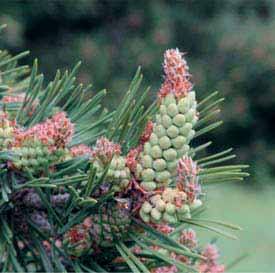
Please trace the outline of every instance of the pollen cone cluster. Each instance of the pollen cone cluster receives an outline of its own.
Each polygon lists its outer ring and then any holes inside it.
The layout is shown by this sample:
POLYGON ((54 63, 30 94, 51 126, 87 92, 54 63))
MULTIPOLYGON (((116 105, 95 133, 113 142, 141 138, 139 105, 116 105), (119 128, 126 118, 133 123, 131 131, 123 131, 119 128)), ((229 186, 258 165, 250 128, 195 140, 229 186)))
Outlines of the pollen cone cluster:
POLYGON ((121 148, 119 144, 116 144, 104 137, 98 139, 96 144, 92 152, 91 161, 93 165, 97 170, 97 175, 98 177, 102 176, 104 172, 106 167, 108 167, 108 169, 106 177, 106 181, 110 183, 113 187, 112 189, 116 191, 122 191, 127 188, 130 181, 130 170, 126 165, 126 161, 125 157, 121 156, 121 148))
POLYGON ((201 200, 199 199, 201 192, 200 186, 198 182, 197 173, 197 166, 190 157, 184 157, 178 161, 177 168, 177 183, 175 188, 165 187, 148 197, 146 201, 142 205, 139 212, 140 216, 144 222, 176 224, 185 218, 191 218, 191 211, 201 206, 202 204, 201 200))
POLYGON ((168 50, 165 55, 164 69, 165 71, 165 80, 159 92, 159 109, 156 115, 151 135, 148 141, 144 143, 143 149, 139 156, 139 163, 136 169, 136 177, 142 181, 141 186, 145 191, 152 191, 165 186, 169 185, 176 174, 177 170, 177 161, 182 157, 187 155, 190 148, 189 144, 196 133, 193 128, 198 118, 196 108, 197 104, 194 91, 191 91, 192 85, 189 80, 190 76, 188 67, 179 50, 168 50))
POLYGON ((64 112, 57 113, 51 118, 44 122, 40 123, 29 129, 25 130, 22 128, 17 128, 15 131, 12 150, 16 152, 19 158, 12 162, 16 169, 25 171, 29 170, 32 174, 43 170, 47 166, 51 166, 57 163, 66 155, 67 151, 66 146, 70 141, 73 135, 74 127, 64 112))
POLYGON ((183 217, 190 218, 190 211, 189 207, 186 203, 186 196, 185 192, 170 188, 166 188, 161 194, 157 194, 150 197, 148 201, 144 202, 141 208, 140 213, 141 218, 146 222, 160 223, 164 221, 170 224, 176 224, 183 217))

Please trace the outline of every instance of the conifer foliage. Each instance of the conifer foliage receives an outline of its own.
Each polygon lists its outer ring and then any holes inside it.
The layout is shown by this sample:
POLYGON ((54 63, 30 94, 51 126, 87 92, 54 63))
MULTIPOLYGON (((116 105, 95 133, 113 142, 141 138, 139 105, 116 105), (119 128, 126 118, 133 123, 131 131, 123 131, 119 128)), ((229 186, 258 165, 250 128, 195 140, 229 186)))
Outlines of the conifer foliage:
POLYGON ((165 77, 155 102, 146 109, 143 105, 150 89, 140 90, 142 76, 139 69, 121 102, 112 113, 101 107, 101 101, 106 94, 104 90, 89 98, 89 88, 75 82, 79 64, 70 72, 66 71, 63 75, 58 70, 53 81, 46 85, 43 81, 43 75, 39 74, 36 60, 31 68, 17 65, 17 61, 25 56, 27 52, 12 57, 5 51, 0 52, 1 97, 0 130, 0 271, 87 272, 222 272, 226 269, 218 261, 219 254, 215 245, 199 246, 195 231, 191 228, 197 226, 226 237, 235 238, 232 234, 225 232, 223 228, 238 229, 238 227, 221 221, 204 219, 201 213, 204 209, 207 185, 227 181, 242 180, 248 174, 242 171, 247 165, 223 165, 232 158, 231 149, 207 156, 206 149, 212 142, 193 145, 192 140, 219 126, 222 122, 214 120, 220 100, 216 91, 201 101, 197 101, 188 66, 182 54, 177 48, 165 51, 163 65, 165 77))

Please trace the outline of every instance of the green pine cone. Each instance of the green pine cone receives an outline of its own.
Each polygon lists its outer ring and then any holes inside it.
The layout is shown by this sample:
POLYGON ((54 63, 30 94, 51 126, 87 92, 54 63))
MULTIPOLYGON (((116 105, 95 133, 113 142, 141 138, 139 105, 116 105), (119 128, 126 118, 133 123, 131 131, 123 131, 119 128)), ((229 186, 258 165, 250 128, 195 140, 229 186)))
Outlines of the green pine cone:
POLYGON ((127 233, 131 222, 130 217, 131 208, 127 199, 125 202, 109 202, 99 210, 99 214, 92 215, 89 217, 90 221, 90 226, 89 231, 94 244, 97 246, 106 247, 110 247, 114 245, 117 241, 122 239, 127 238, 127 233))

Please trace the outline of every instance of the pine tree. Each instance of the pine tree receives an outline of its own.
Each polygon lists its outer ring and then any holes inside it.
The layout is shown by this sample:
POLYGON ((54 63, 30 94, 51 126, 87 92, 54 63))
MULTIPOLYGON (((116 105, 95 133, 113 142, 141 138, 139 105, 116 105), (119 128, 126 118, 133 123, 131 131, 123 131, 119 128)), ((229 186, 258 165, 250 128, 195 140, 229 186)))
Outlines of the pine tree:
POLYGON ((165 78, 155 102, 146 109, 144 103, 150 89, 140 90, 142 76, 139 68, 127 92, 115 111, 110 112, 102 108, 101 102, 106 94, 105 89, 90 97, 90 88, 76 83, 76 75, 80 64, 76 65, 71 72, 57 72, 54 80, 47 84, 43 83, 43 75, 38 73, 37 59, 31 68, 16 63, 29 53, 25 52, 13 57, 5 51, 0 52, 1 97, 0 128, 0 158, 1 162, 0 181, 0 265, 1 271, 92 272, 224 272, 224 266, 218 263, 218 251, 215 245, 210 244, 202 249, 198 244, 196 234, 191 227, 198 226, 223 236, 234 238, 234 236, 217 227, 239 229, 238 227, 221 221, 204 219, 201 215, 205 208, 205 191, 209 184, 244 179, 248 174, 242 171, 247 165, 223 165, 232 158, 231 149, 207 156, 206 150, 212 142, 202 143, 194 140, 221 125, 221 121, 215 121, 220 99, 216 91, 198 102, 191 81, 191 74, 182 53, 173 48, 164 53, 164 68, 165 78))

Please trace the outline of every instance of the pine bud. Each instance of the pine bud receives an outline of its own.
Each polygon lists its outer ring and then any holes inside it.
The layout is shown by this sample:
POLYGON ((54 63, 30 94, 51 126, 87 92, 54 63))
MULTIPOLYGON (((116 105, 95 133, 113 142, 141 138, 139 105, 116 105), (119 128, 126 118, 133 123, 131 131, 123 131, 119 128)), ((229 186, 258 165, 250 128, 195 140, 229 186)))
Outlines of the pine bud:
POLYGON ((160 199, 161 201, 161 195, 157 194, 158 195, 153 195, 150 199, 150 201, 155 207, 160 199))
POLYGON ((161 158, 162 156, 162 152, 161 148, 157 145, 153 146, 151 150, 151 154, 154 159, 161 158))
POLYGON ((154 160, 153 164, 153 168, 157 171, 161 171, 165 170, 166 166, 166 161, 163 159, 158 159, 154 160))
POLYGON ((187 136, 192 128, 192 124, 190 123, 185 123, 185 124, 184 126, 180 128, 180 134, 184 136, 187 136))
POLYGON ((169 138, 166 136, 164 136, 160 138, 159 141, 160 148, 164 150, 169 148, 171 146, 171 142, 169 138))
POLYGON ((159 212, 157 208, 153 208, 150 213, 150 214, 153 219, 153 220, 158 221, 160 220, 162 216, 161 212, 159 212))
POLYGON ((184 125, 186 121, 186 119, 184 115, 182 114, 177 114, 173 119, 173 123, 178 127, 180 127, 184 126, 184 125))
POLYGON ((168 183, 170 179, 171 175, 169 171, 160 171, 162 172, 157 172, 156 175, 156 180, 161 183, 168 183))
POLYGON ((195 109, 190 109, 186 114, 186 116, 185 114, 186 120, 187 122, 191 122, 194 118, 196 114, 196 113, 195 109))
POLYGON ((144 155, 142 158, 142 165, 146 168, 151 168, 152 166, 152 157, 149 155, 144 155))
POLYGON ((166 131, 164 127, 161 125, 156 125, 154 129, 154 132, 157 136, 159 138, 166 135, 166 131))
POLYGON ((152 209, 152 207, 149 202, 145 201, 147 202, 144 202, 141 208, 141 210, 145 212, 146 213, 150 213, 150 212, 152 209))
POLYGON ((165 114, 165 115, 162 116, 161 123, 165 128, 169 128, 172 124, 172 120, 170 116, 165 114))
POLYGON ((178 157, 181 157, 185 156, 188 152, 190 148, 189 145, 185 144, 181 149, 178 149, 178 157))
POLYGON ((195 131, 194 130, 190 130, 189 135, 188 133, 187 140, 188 142, 192 140, 195 135, 195 131))
POLYGON ((166 212, 167 213, 171 215, 175 214, 176 210, 176 206, 170 203, 167 203, 166 206, 165 210, 166 212))
POLYGON ((178 106, 174 103, 172 103, 168 105, 167 110, 168 115, 170 115, 172 117, 176 116, 178 113, 178 106))
POLYGON ((169 213, 164 213, 163 215, 163 219, 169 223, 170 224, 176 224, 177 222, 177 220, 176 216, 168 214, 169 213))
POLYGON ((143 169, 142 176, 143 181, 147 182, 152 181, 154 180, 155 174, 154 170, 149 168, 148 168, 144 170, 143 169))
POLYGON ((150 144, 153 146, 158 144, 158 136, 153 132, 150 137, 150 144))
POLYGON ((176 126, 172 125, 167 129, 167 134, 170 138, 174 138, 178 136, 179 132, 179 130, 176 126))
POLYGON ((167 114, 167 110, 166 106, 162 104, 162 106, 161 104, 159 110, 162 115, 163 115, 167 114))
POLYGON ((177 153, 175 149, 171 148, 169 149, 164 151, 163 154, 164 158, 169 161, 171 161, 176 160, 177 156, 177 153))
POLYGON ((139 178, 140 177, 143 169, 141 165, 142 164, 137 164, 136 169, 136 174, 139 178))
POLYGON ((177 163, 176 161, 172 161, 167 163, 167 168, 169 172, 173 175, 176 175, 177 171, 177 163))
POLYGON ((143 221, 147 223, 150 222, 150 215, 146 213, 142 210, 140 210, 139 213, 139 215, 143 221))
POLYGON ((151 151, 152 147, 150 143, 148 142, 147 141, 144 145, 144 154, 149 155, 151 154, 151 151))
POLYGON ((160 199, 156 201, 155 205, 158 210, 158 211, 162 212, 166 209, 166 205, 165 202, 161 199, 160 199))
POLYGON ((172 139, 172 141, 171 141, 173 146, 177 149, 181 149, 186 142, 187 141, 185 137, 181 136, 177 136, 176 138, 172 139))

